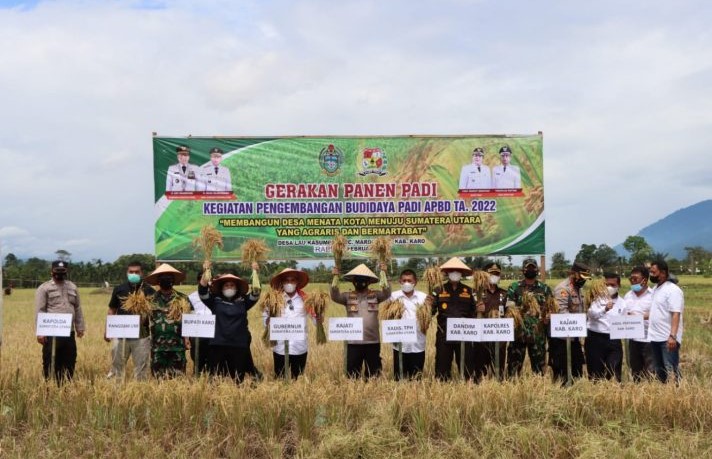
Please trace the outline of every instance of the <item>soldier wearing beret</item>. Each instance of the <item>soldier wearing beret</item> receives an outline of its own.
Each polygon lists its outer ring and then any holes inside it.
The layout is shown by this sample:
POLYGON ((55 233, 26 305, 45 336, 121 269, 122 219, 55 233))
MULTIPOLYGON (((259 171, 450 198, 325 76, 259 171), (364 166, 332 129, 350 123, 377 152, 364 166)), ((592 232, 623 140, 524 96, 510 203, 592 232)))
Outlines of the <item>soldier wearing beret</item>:
POLYGON ((492 183, 491 172, 489 166, 483 164, 484 150, 478 146, 472 153, 472 163, 462 167, 460 175, 459 188, 461 190, 465 190, 484 189, 488 190, 492 188, 492 183))
POLYGON ((166 192, 192 192, 196 191, 200 173, 198 167, 189 163, 190 153, 190 148, 184 145, 180 145, 176 149, 178 163, 170 166, 167 171, 166 184, 166 192))
POLYGON ((202 167, 201 172, 200 183, 198 191, 213 192, 228 192, 232 191, 232 182, 230 170, 220 164, 222 160, 223 150, 219 148, 215 147, 210 150, 211 163, 202 167))

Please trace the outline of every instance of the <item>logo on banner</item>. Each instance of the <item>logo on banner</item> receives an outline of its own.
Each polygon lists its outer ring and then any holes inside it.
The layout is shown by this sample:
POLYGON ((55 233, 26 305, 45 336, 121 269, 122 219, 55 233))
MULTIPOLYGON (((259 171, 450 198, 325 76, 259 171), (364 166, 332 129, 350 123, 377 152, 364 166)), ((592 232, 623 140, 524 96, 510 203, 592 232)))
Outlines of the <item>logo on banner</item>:
POLYGON ((387 158, 385 153, 382 149, 377 147, 378 148, 367 148, 362 151, 361 171, 358 175, 364 176, 372 174, 382 176, 386 175, 387 158))
POLYGON ((320 151, 319 158, 320 165, 324 173, 328 176, 333 176, 338 174, 343 161, 343 152, 332 144, 330 144, 320 151))

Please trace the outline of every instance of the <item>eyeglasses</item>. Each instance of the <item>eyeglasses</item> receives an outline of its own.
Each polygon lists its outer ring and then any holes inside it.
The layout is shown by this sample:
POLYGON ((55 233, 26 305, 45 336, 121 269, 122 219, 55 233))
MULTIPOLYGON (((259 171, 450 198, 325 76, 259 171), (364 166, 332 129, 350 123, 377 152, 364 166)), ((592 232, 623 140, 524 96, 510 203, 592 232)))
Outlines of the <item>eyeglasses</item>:
POLYGON ((294 306, 292 301, 291 299, 287 301, 287 302, 289 309, 290 310, 294 311, 294 306))

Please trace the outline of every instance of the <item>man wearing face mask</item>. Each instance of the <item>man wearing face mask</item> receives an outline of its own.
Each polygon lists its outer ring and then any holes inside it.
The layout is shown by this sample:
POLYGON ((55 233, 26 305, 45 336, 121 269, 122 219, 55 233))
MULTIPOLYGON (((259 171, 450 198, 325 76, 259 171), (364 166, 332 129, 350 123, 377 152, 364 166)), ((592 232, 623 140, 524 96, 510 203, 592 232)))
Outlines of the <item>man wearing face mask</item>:
MULTIPOLYGON (((483 269, 489 276, 489 284, 483 295, 477 305, 477 313, 481 313, 484 318, 500 318, 504 317, 507 299, 507 292, 498 286, 501 274, 501 269, 498 263, 494 262, 490 262, 485 265, 483 269)), ((494 375, 495 353, 495 346, 499 343, 487 342, 473 342, 474 366, 475 381, 479 381, 487 372, 494 375)), ((499 364, 500 370, 500 374, 503 374, 505 361, 505 353, 501 351, 499 364)))
POLYGON ((683 326, 684 295, 681 289, 670 280, 671 276, 667 263, 662 259, 651 263, 650 274, 650 281, 656 284, 652 294, 648 336, 650 340, 656 376, 661 382, 666 383, 671 376, 677 384, 681 376, 679 369, 679 352, 682 340, 683 326))
POLYGON ((585 340, 585 352, 589 379, 594 380, 615 378, 617 382, 621 382, 622 364, 622 347, 620 339, 611 339, 609 317, 617 315, 623 315, 627 307, 624 299, 618 295, 620 284, 620 276, 614 273, 604 273, 609 298, 598 298, 591 303, 587 313, 588 319, 587 323, 588 329, 588 334, 585 340))
MULTIPOLYGON (((111 339, 111 348, 112 360, 111 377, 123 378, 126 363, 131 356, 134 366, 134 377, 138 380, 147 380, 149 373, 151 346, 148 323, 148 317, 141 317, 139 338, 131 339, 125 339, 125 346, 119 338, 111 339)), ((130 294, 141 290, 148 299, 155 293, 154 289, 142 281, 142 264, 138 261, 131 261, 127 268, 127 282, 114 287, 108 307, 108 315, 128 315, 133 314, 125 310, 122 306, 130 294)))
MULTIPOLYGON (((401 272, 399 280, 402 289, 391 293, 391 300, 401 299, 404 305, 404 310, 402 319, 417 319, 416 311, 418 307, 424 304, 426 298, 426 294, 415 289, 417 282, 417 277, 414 271, 407 269, 401 272)), ((410 379, 416 378, 422 376, 425 359, 425 354, 426 336, 422 332, 419 326, 417 329, 417 341, 412 343, 402 343, 403 367, 403 374, 405 378, 410 379)), ((400 370, 397 346, 393 345, 394 376, 396 380, 400 380, 400 370)))
POLYGON ((259 293, 249 293, 249 286, 248 282, 233 274, 224 274, 214 279, 209 289, 208 284, 208 279, 204 277, 200 279, 199 290, 200 298, 216 317, 215 336, 211 341, 210 350, 210 366, 218 376, 224 376, 229 377, 238 383, 242 381, 248 373, 252 373, 252 361, 250 348, 251 342, 251 335, 247 316, 248 312, 257 302, 259 298, 259 293))
MULTIPOLYGON (((281 317, 306 319, 307 313, 305 306, 306 294, 303 290, 309 282, 309 278, 307 272, 286 268, 271 279, 270 284, 273 290, 281 291, 284 298, 284 306, 281 317)), ((289 340, 289 349, 290 377, 295 380, 304 373, 307 360, 308 347, 306 340, 289 340)), ((285 348, 284 341, 276 341, 272 349, 275 375, 278 378, 283 378, 285 369, 285 348)))
POLYGON ((182 305, 189 306, 189 302, 186 295, 174 289, 175 285, 185 280, 185 275, 167 263, 163 263, 146 278, 145 282, 151 285, 159 285, 159 290, 150 298, 152 307, 149 323, 149 328, 151 336, 151 372, 156 377, 173 377, 185 373, 186 365, 185 349, 189 347, 188 339, 182 337, 181 326, 182 305), (174 312, 178 310, 178 315, 174 312))
POLYGON ((632 268, 629 279, 632 289, 625 294, 624 299, 626 302, 626 314, 631 315, 642 315, 644 319, 645 338, 639 339, 633 339, 629 341, 629 346, 630 366, 634 381, 639 382, 650 377, 654 372, 651 347, 648 335, 650 310, 652 303, 652 291, 648 286, 649 270, 644 265, 632 268))
POLYGON ((534 311, 521 310, 523 322, 522 330, 518 332, 513 342, 508 343, 507 354, 507 360, 508 374, 510 378, 520 375, 525 357, 528 351, 532 371, 536 374, 543 374, 545 364, 546 348, 546 333, 544 320, 547 300, 552 294, 551 288, 538 280, 539 270, 536 260, 532 258, 526 258, 522 266, 523 279, 513 282, 508 289, 507 296, 520 310, 523 305, 522 301, 525 293, 533 294, 541 311, 538 315, 534 311))
MULTIPOLYGON (((461 362, 461 342, 446 341, 447 318, 475 318, 475 299, 471 288, 461 282, 463 275, 471 275, 473 271, 455 256, 440 266, 440 270, 447 275, 448 281, 442 287, 436 287, 428 297, 428 301, 431 305, 433 315, 437 313, 437 322, 438 326, 436 338, 435 374, 439 380, 451 380, 452 362, 454 358, 459 370, 461 362)), ((473 376, 473 354, 471 342, 465 342, 464 366, 462 370, 467 380, 473 376)))
POLYGON ((73 315, 73 329, 69 337, 51 337, 37 336, 37 340, 43 347, 42 351, 43 365, 43 374, 46 380, 50 378, 52 354, 52 338, 56 343, 54 367, 55 371, 54 377, 58 385, 62 383, 65 378, 69 380, 73 378, 77 355, 75 335, 82 339, 85 331, 85 325, 78 290, 75 284, 67 279, 68 263, 62 260, 55 260, 51 266, 51 280, 43 283, 38 288, 35 295, 35 313, 68 313, 73 315))
MULTIPOLYGON (((570 269, 568 278, 554 288, 554 297, 558 305, 559 313, 584 313, 582 290, 587 280, 591 278, 591 273, 588 266, 579 262, 575 262, 570 269)), ((566 355, 566 339, 549 337, 549 363, 552 369, 554 381, 560 381, 565 382, 567 378, 566 355)), ((571 356, 572 376, 577 379, 583 376, 584 357, 580 339, 571 337, 571 356)))
MULTIPOLYGON (((341 293, 337 283, 332 284, 331 291, 331 300, 345 306, 348 317, 359 317, 363 319, 363 341, 347 341, 346 371, 350 378, 360 378, 363 374, 367 378, 380 375, 382 364, 380 354, 380 334, 378 318, 378 304, 390 296, 391 292, 389 284, 380 291, 370 290, 368 286, 379 281, 379 277, 374 274, 365 264, 361 264, 343 276, 344 280, 351 281, 355 290, 347 293, 341 293)), ((334 267, 332 272, 336 277, 339 273, 338 268, 334 267)), ((385 270, 385 266, 381 266, 381 271, 385 270)))

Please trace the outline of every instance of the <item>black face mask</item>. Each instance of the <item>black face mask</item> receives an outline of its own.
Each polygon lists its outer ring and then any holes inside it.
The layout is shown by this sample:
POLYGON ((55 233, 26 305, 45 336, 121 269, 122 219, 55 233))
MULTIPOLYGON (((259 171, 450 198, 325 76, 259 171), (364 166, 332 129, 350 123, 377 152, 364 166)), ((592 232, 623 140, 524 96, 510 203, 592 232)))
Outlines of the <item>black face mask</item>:
POLYGON ((528 270, 524 272, 524 277, 527 279, 534 279, 537 277, 538 273, 537 271, 529 270, 528 270))
POLYGON ((658 284, 659 280, 659 276, 650 276, 649 279, 649 281, 653 283, 658 284))
POLYGON ((365 281, 356 281, 353 283, 356 289, 356 290, 360 291, 366 289, 368 285, 369 284, 365 281))
POLYGON ((162 278, 164 279, 159 279, 159 285, 161 289, 168 290, 172 288, 174 283, 173 279, 171 278, 162 278))
POLYGON ((574 282, 574 286, 580 289, 581 288, 585 285, 586 281, 586 279, 576 279, 574 282))
POLYGON ((66 272, 56 272, 52 274, 53 279, 57 281, 62 281, 66 279, 66 272))

